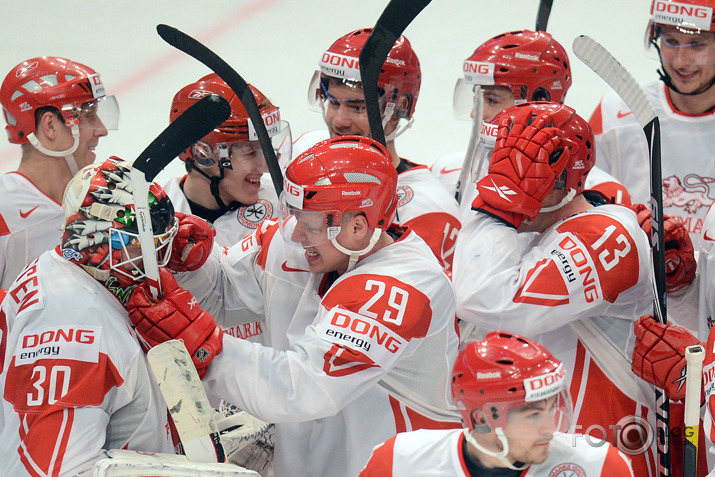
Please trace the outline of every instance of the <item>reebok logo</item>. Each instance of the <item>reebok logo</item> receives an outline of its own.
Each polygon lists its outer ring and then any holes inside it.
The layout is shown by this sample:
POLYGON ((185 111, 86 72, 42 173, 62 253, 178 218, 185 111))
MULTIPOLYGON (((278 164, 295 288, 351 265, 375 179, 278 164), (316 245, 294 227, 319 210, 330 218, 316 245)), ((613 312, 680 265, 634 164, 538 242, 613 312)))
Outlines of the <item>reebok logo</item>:
POLYGON ((342 191, 341 195, 342 194, 344 196, 353 196, 360 195, 362 194, 358 191, 342 191))
POLYGON ((501 372, 497 371, 492 371, 494 372, 477 372, 476 374, 476 378, 479 379, 499 379, 503 376, 501 376, 501 372))
POLYGON ((19 210, 19 215, 20 213, 21 218, 25 219, 34 211, 40 206, 38 205, 31 209, 25 212, 24 212, 21 210, 19 210))
POLYGON ((539 61, 539 56, 537 55, 533 55, 516 52, 515 54, 515 58, 524 59, 535 61, 539 61))
POLYGON ((490 179, 493 187, 486 186, 485 189, 490 190, 497 193, 501 198, 509 202, 512 202, 506 195, 516 195, 516 192, 512 190, 506 186, 498 186, 494 183, 493 179, 490 179))

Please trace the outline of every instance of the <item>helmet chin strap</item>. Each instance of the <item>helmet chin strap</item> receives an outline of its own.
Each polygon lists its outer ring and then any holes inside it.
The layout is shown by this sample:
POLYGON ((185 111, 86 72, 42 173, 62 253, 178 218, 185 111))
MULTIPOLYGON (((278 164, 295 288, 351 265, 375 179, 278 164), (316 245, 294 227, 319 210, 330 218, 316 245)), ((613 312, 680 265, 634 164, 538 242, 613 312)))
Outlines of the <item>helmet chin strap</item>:
POLYGON ((476 441, 468 429, 464 429, 464 436, 469 443, 481 452, 496 458, 506 467, 513 470, 518 470, 518 471, 526 469, 529 465, 525 465, 521 467, 517 467, 510 462, 506 457, 509 451, 509 447, 507 439, 501 427, 499 427, 494 430, 499 440, 502 444, 503 450, 500 452, 493 451, 485 448, 476 441))
POLYGON ((551 212, 560 209, 568 203, 575 197, 576 193, 576 189, 570 189, 566 196, 557 204, 552 206, 546 207, 542 207, 539 212, 551 212))
POLYGON ((46 148, 42 145, 34 133, 31 133, 27 136, 28 140, 32 146, 43 154, 53 157, 63 157, 65 160, 72 174, 75 175, 79 170, 73 154, 77 149, 79 145, 79 130, 78 125, 73 125, 71 128, 72 137, 74 142, 72 147, 64 151, 53 151, 46 148))
POLYGON ((352 270, 360 257, 370 252, 380 238, 382 231, 380 228, 376 228, 371 236, 369 244, 364 249, 355 251, 354 250, 350 250, 344 247, 337 241, 337 237, 331 238, 331 243, 341 252, 349 256, 350 258, 346 273, 352 270))

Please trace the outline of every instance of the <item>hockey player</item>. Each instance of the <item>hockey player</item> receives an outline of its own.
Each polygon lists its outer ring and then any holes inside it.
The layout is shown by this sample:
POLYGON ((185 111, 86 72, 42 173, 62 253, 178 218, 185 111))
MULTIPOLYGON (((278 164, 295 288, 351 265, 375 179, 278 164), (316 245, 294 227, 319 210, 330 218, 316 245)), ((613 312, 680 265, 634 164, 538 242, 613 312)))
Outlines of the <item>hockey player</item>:
MULTIPOLYGON (((129 449, 173 454, 173 444, 167 420, 167 411, 156 384, 150 376, 142 349, 129 322, 125 306, 133 289, 145 279, 135 217, 129 164, 114 158, 82 169, 68 185, 63 202, 66 219, 61 241, 55 249, 47 251, 26 267, 10 287, 1 309, 0 381, 3 423, 0 429, 0 459, 3 475, 18 476, 79 475, 91 471, 95 461, 104 458, 108 449, 129 449)), ((182 246, 172 255, 172 244, 179 224, 170 201, 158 185, 152 184, 150 190, 150 212, 159 265, 170 263, 178 271, 191 270, 180 262, 182 246)), ((194 315, 195 320, 185 324, 187 333, 181 336, 190 348, 197 338, 203 343, 208 335, 221 337, 220 328, 213 324, 202 326, 205 319, 194 315)))
POLYGON ((60 203, 66 185, 77 171, 95 160, 95 149, 100 138, 107 135, 109 129, 117 129, 119 110, 114 96, 107 96, 104 85, 95 70, 79 63, 61 57, 40 57, 26 60, 16 66, 8 73, 0 87, 0 102, 7 125, 6 129, 10 143, 21 145, 22 155, 18 169, 0 177, 0 287, 8 288, 23 268, 43 252, 56 246, 60 239, 64 216, 60 203))
MULTIPOLYGON (((572 80, 569 57, 564 47, 547 32, 522 30, 507 32, 494 36, 478 47, 463 63, 463 77, 458 80, 455 88, 453 101, 456 118, 473 120, 474 87, 479 84, 483 93, 483 123, 489 123, 500 112, 509 107, 529 101, 550 101, 563 104, 572 80)), ((431 171, 447 189, 450 194, 454 195, 466 152, 462 151, 448 154, 437 159, 431 167, 431 171)), ((597 189, 613 202, 630 205, 630 197, 624 187, 610 175, 596 168, 586 178, 586 187, 597 189)), ((476 193, 473 186, 466 186, 462 192, 468 196, 461 202, 470 204, 476 193)), ((481 134, 486 136, 497 129, 486 125, 481 134)))
POLYGON ((450 475, 464 477, 476 477, 493 475, 534 476, 576 475, 585 476, 633 476, 630 459, 608 443, 587 439, 582 435, 566 434, 572 410, 564 366, 542 346, 524 337, 504 332, 491 332, 482 341, 470 343, 459 355, 452 372, 452 395, 461 412, 464 430, 422 430, 399 434, 376 448, 362 472, 361 477, 450 475))
MULTIPOLYGON (((178 211, 194 214, 212 223, 216 229, 215 242, 221 246, 230 247, 257 229, 264 220, 275 217, 277 201, 257 134, 240 99, 218 75, 212 73, 182 88, 173 98, 170 116, 172 122, 193 104, 208 94, 220 94, 231 104, 231 115, 228 120, 178 156, 186 164, 187 174, 181 178, 172 178, 163 186, 178 211)), ((290 128, 287 122, 280 119, 280 111, 257 88, 250 86, 268 132, 278 152, 290 156, 290 128)))
MULTIPOLYGON (((518 105, 506 110, 495 118, 498 132, 487 175, 477 183, 479 194, 472 204, 472 217, 466 221, 457 241, 453 279, 457 294, 457 317, 476 326, 477 334, 496 329, 522 334, 543 344, 564 364, 569 373, 571 393, 575 398, 577 432, 587 432, 591 426, 603 426, 611 443, 623 417, 650 420, 655 397, 651 388, 631 374, 629 360, 633 343, 633 320, 652 309, 651 273, 648 242, 632 210, 619 205, 606 204, 584 193, 584 182, 595 161, 593 135, 587 123, 569 107, 555 103, 536 102, 518 105), (609 406, 602 406, 604 392, 609 394, 609 406), (522 232, 538 232, 531 236, 522 232)), ((633 457, 634 472, 640 476, 650 475, 654 468, 653 454, 643 442, 648 452, 633 457)))
MULTIPOLYGON (((400 36, 387 56, 378 79, 383 125, 386 137, 386 144, 398 173, 398 193, 399 199, 395 222, 409 227, 426 241, 446 271, 451 269, 455 240, 460 226, 456 201, 443 190, 430 174, 428 167, 400 157, 396 151, 395 139, 411 126, 421 83, 420 63, 407 38, 400 36)), ((293 146, 293 158, 319 141, 332 137, 351 135, 371 137, 358 63, 360 52, 372 29, 360 29, 352 32, 338 39, 322 56, 309 88, 308 97, 312 108, 323 113, 327 129, 307 133, 298 138, 293 146)))
POLYGON ((449 280, 423 240, 409 229, 390 228, 397 206, 397 173, 386 148, 367 137, 334 137, 318 144, 291 162, 286 172, 278 223, 267 222, 253 235, 249 236, 222 255, 219 269, 211 259, 199 271, 180 277, 197 295, 168 296, 157 304, 140 285, 130 300, 130 316, 137 331, 152 345, 174 336, 174 325, 197 299, 204 305, 218 297, 219 311, 237 301, 249 304, 257 311, 265 311, 267 321, 282 323, 288 349, 283 351, 223 335, 223 352, 217 356, 203 382, 210 397, 224 397, 262 420, 276 423, 275 475, 311 476, 340 474, 357 475, 374 446, 401 431, 420 428, 459 427, 458 414, 451 403, 448 387, 449 374, 459 346, 454 319, 454 293, 449 280), (297 259, 308 263, 300 270, 297 259))
MULTIPOLYGON (((697 249, 706 212, 715 199, 715 192, 710 189, 715 177, 715 164, 712 160, 712 152, 715 147, 715 87, 715 19, 713 12, 715 0, 653 0, 651 4, 651 16, 646 33, 646 46, 649 52, 659 57, 662 69, 659 73, 660 79, 643 85, 647 95, 654 105, 661 124, 663 195, 663 209, 668 215, 679 218, 686 226, 697 249)), ((646 203, 649 199, 650 181, 648 148, 639 123, 628 108, 614 92, 604 96, 589 121, 595 131, 598 148, 598 166, 622 182, 636 203, 646 203)))
MULTIPOLYGON (((175 177, 161 183, 179 214, 192 214, 211 222, 216 230, 215 242, 222 247, 230 247, 257 229, 264 220, 275 217, 277 213, 277 199, 267 167, 256 132, 240 99, 218 75, 212 73, 182 88, 173 98, 170 116, 172 122, 197 101, 210 94, 219 94, 228 101, 231 107, 231 116, 221 125, 181 154, 180 159, 185 162, 187 173, 183 178, 175 177)), ((290 128, 287 122, 281 120, 279 108, 273 105, 257 88, 250 86, 276 151, 290 157, 290 128)), ((231 314, 232 319, 219 322, 225 332, 241 338, 259 341, 264 339, 262 317, 244 309, 231 314)))

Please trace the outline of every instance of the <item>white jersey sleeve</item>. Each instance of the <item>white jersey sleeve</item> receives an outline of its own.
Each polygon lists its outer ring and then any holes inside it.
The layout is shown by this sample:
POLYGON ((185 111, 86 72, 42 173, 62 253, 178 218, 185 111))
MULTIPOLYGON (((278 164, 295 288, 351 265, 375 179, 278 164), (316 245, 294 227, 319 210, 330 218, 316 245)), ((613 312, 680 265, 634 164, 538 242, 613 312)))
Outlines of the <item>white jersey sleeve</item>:
POLYGON ((466 152, 454 152, 440 157, 429 167, 432 173, 443 185, 453 198, 456 192, 456 188, 466 152))
POLYGON ((600 315, 619 317, 632 321, 638 313, 647 311, 650 265, 647 239, 631 210, 617 205, 606 205, 589 209, 558 224, 536 238, 525 248, 519 241, 519 234, 515 230, 484 214, 475 212, 458 237, 453 279, 457 293, 457 315, 460 319, 476 323, 487 329, 502 329, 528 336, 559 328, 569 322, 600 315))

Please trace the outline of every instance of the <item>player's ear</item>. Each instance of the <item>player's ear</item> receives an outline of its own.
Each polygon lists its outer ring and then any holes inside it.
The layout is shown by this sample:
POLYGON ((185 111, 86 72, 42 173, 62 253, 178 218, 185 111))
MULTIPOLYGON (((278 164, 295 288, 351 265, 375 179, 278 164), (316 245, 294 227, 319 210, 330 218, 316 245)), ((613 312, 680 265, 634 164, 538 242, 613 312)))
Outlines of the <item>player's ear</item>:
POLYGON ((359 212, 354 212, 356 213, 351 213, 352 216, 349 221, 349 229, 354 236, 358 240, 362 240, 365 236, 369 236, 371 232, 368 225, 367 219, 363 213, 359 212))

